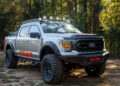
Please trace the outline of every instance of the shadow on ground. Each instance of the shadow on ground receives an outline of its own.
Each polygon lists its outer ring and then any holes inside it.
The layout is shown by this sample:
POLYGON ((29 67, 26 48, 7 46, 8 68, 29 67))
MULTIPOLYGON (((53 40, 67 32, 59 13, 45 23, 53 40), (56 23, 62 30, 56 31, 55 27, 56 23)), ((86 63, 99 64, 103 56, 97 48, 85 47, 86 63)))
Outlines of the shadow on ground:
MULTIPOLYGON (((57 85, 53 85, 56 86, 120 86, 120 60, 116 59, 112 59, 107 61, 106 71, 102 76, 98 77, 88 77, 84 70, 85 69, 73 70, 68 73, 64 73, 63 78, 61 83, 57 85)), ((35 66, 31 65, 28 63, 19 63, 18 68, 16 69, 8 69, 5 67, 1 68, 0 71, 0 86, 49 86, 43 82, 40 71, 40 67, 39 66, 35 66)))

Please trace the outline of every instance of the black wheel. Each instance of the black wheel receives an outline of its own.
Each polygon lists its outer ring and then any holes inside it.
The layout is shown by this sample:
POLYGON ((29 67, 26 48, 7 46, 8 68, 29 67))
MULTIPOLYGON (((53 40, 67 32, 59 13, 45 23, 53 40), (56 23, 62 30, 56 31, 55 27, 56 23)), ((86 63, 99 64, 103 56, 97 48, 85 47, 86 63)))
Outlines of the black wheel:
POLYGON ((5 63, 7 68, 16 68, 17 67, 18 59, 17 57, 12 54, 12 50, 10 49, 9 48, 6 52, 6 54, 5 63))
POLYGON ((104 73, 105 69, 105 62, 104 64, 98 65, 87 67, 85 69, 86 73, 90 76, 99 76, 104 73))
POLYGON ((58 59, 56 55, 52 54, 48 54, 50 55, 45 55, 42 60, 41 67, 41 71, 42 77, 45 83, 52 84, 56 84, 60 82, 62 78, 63 72, 63 66, 62 62, 58 59))

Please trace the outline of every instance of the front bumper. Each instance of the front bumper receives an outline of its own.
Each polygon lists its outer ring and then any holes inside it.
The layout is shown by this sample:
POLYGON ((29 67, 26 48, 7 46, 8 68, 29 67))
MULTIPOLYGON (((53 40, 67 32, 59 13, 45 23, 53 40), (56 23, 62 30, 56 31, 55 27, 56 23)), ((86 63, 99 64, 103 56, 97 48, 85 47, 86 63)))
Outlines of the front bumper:
POLYGON ((97 64, 105 63, 109 56, 109 52, 106 52, 102 53, 97 53, 87 54, 73 55, 64 55, 60 56, 61 59, 68 62, 72 63, 76 63, 81 65, 82 66, 86 66, 90 65, 97 64), (99 61, 95 61, 91 62, 90 59, 91 58, 97 58, 95 57, 99 57, 102 59, 99 61))

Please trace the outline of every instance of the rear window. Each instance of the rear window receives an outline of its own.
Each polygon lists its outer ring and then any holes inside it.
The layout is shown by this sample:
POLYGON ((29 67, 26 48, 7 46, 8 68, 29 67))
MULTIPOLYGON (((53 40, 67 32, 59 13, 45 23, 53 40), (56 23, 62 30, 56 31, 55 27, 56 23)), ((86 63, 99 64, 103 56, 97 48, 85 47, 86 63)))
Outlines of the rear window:
POLYGON ((18 33, 20 29, 20 27, 19 27, 12 33, 8 35, 12 36, 16 36, 18 33))
POLYGON ((23 26, 21 30, 20 35, 22 37, 28 37, 29 33, 30 26, 23 26))
POLYGON ((12 33, 17 34, 18 34, 20 27, 19 27, 12 33))

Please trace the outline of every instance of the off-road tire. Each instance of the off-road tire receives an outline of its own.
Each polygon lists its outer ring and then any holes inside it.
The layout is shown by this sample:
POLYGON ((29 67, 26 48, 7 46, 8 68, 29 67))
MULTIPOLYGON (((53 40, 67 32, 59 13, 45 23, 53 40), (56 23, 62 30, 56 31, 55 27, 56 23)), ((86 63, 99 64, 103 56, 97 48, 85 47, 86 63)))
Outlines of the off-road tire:
POLYGON ((15 56, 13 54, 11 49, 7 49, 9 50, 6 50, 5 61, 5 63, 7 68, 17 68, 18 58, 15 56))
POLYGON ((62 78, 63 74, 63 66, 62 62, 58 59, 56 55, 52 54, 47 54, 49 55, 45 55, 42 60, 41 65, 41 71, 42 77, 45 83, 50 84, 56 84, 60 82, 62 78), (47 67, 46 64, 49 65, 50 69, 49 67, 48 69, 47 71, 47 67), (50 70, 49 71, 48 75, 47 75, 48 70, 50 70))
POLYGON ((89 77, 90 76, 98 76, 102 75, 105 71, 105 63, 104 63, 100 65, 97 65, 89 67, 85 67, 85 70, 89 77))

